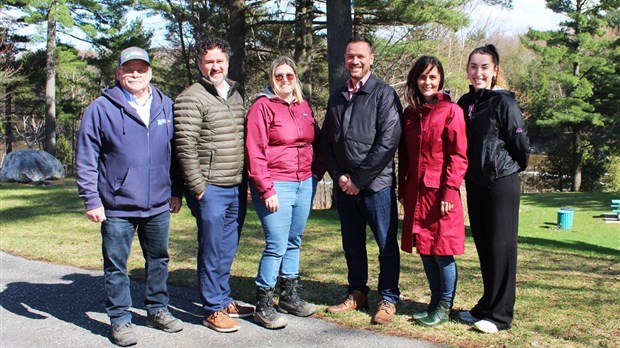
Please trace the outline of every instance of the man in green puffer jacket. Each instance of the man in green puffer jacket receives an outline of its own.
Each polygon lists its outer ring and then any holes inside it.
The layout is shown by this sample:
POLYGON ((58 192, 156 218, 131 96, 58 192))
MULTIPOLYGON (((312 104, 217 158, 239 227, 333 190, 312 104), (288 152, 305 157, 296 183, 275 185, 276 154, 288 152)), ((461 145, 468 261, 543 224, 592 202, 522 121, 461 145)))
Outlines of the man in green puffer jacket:
POLYGON ((240 327, 231 317, 245 317, 253 314, 254 307, 232 300, 229 280, 231 266, 236 253, 240 234, 246 212, 247 186, 244 179, 244 139, 245 115, 239 84, 227 78, 230 47, 226 41, 218 38, 208 38, 197 45, 197 65, 201 74, 199 80, 185 90, 176 98, 174 109, 175 143, 177 147, 177 157, 181 168, 186 189, 185 196, 189 207, 197 222, 199 247, 197 260, 201 302, 205 312, 203 324, 219 332, 234 332, 240 327))

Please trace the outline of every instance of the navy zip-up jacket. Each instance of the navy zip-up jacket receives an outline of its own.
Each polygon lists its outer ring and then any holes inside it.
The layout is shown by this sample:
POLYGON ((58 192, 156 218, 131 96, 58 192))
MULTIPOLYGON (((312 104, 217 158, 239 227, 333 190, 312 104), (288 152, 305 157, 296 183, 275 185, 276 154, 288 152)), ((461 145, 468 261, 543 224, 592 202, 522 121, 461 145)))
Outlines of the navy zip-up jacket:
POLYGON ((181 197, 183 188, 173 152, 173 138, 174 134, 172 100, 151 84, 152 100, 149 127, 145 126, 134 108, 128 104, 121 88, 118 84, 105 90, 86 110, 82 119, 76 147, 76 161, 77 183, 80 197, 84 198, 86 211, 103 206, 107 217, 149 217, 168 210, 171 196, 181 197))
POLYGON ((394 156, 398 147, 402 130, 402 107, 399 99, 394 89, 371 74, 366 83, 349 100, 349 93, 346 86, 338 90, 331 95, 328 104, 325 118, 321 131, 320 139, 322 146, 322 153, 333 181, 337 182, 341 175, 350 174, 352 182, 361 190, 376 192, 395 183, 394 156))

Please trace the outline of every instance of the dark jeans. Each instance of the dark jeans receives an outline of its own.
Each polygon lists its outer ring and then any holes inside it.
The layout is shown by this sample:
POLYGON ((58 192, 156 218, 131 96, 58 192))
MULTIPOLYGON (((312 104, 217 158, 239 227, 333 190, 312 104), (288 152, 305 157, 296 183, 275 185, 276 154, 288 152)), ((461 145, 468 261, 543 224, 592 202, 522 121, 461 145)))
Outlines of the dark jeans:
POLYGON ((367 224, 372 231, 379 248, 379 257, 380 271, 378 285, 379 293, 383 299, 396 304, 400 294, 398 286, 400 269, 400 257, 397 239, 397 210, 395 193, 393 187, 387 187, 377 192, 371 192, 361 191, 358 195, 352 196, 346 194, 337 189, 338 210, 341 223, 342 241, 348 268, 348 293, 358 290, 368 294, 368 260, 366 246, 366 230, 367 224))
POLYGON ((145 262, 146 292, 145 306, 148 313, 153 314, 162 309, 167 308, 169 297, 167 289, 168 267, 169 258, 168 249, 170 212, 166 211, 155 216, 140 218, 118 218, 110 217, 101 224, 102 248, 104 263, 105 287, 107 296, 106 309, 112 325, 120 325, 131 321, 131 314, 128 309, 132 306, 130 290, 130 282, 127 272, 127 262, 135 232, 137 231, 145 262))
POLYGON ((484 289, 484 293, 475 306, 469 311, 473 316, 480 319, 485 319, 495 323, 500 330, 509 329, 513 320, 516 288, 518 223, 520 199, 520 181, 517 173, 498 179, 488 187, 479 186, 470 182, 466 182, 467 196, 470 224, 480 263, 484 289))
POLYGON ((242 185, 223 187, 209 184, 199 202, 191 193, 186 193, 186 201, 197 223, 198 235, 198 245, 197 266, 201 303, 207 315, 223 309, 232 301, 230 283, 230 271, 238 246, 241 231, 245 217, 247 205, 247 185, 242 185))

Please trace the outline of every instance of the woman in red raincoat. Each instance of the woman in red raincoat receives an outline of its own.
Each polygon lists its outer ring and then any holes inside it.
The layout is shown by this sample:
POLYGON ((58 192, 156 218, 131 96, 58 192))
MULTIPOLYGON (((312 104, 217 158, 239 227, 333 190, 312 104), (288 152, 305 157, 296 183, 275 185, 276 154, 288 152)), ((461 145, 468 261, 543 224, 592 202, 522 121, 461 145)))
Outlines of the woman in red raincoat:
POLYGON ((459 190, 467 168, 467 145, 465 124, 462 109, 455 103, 451 101, 448 94, 441 92, 444 82, 444 72, 439 60, 432 56, 422 56, 415 62, 408 75, 405 94, 409 105, 404 111, 405 127, 399 150, 399 199, 404 206, 404 218, 401 248, 405 251, 411 253, 414 246, 421 257, 431 292, 431 300, 425 312, 414 313, 414 318, 421 324, 430 326, 448 321, 456 290, 457 276, 457 268, 454 256, 464 253, 464 215, 459 190))

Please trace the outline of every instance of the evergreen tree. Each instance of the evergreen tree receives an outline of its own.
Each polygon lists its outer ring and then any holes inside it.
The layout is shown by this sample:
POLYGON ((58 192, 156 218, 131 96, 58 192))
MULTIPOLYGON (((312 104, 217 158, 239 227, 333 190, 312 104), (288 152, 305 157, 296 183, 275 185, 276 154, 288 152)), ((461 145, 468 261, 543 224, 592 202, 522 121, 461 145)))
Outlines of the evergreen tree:
POLYGON ((56 152, 56 63, 55 59, 56 45, 58 40, 57 31, 64 33, 71 37, 93 43, 118 29, 117 20, 121 18, 127 4, 124 0, 120 1, 110 0, 97 1, 93 0, 9 0, 3 5, 10 9, 20 10, 23 15, 22 20, 27 23, 39 25, 46 24, 47 29, 46 42, 46 50, 47 54, 45 64, 46 69, 45 90, 45 150, 54 156, 56 152), (72 33, 76 28, 86 36, 80 38, 72 33))
POLYGON ((615 81, 617 89, 617 63, 612 60, 618 45, 617 35, 610 35, 610 23, 608 15, 619 8, 620 0, 547 0, 547 7, 557 13, 564 14, 569 19, 561 23, 561 29, 553 31, 543 31, 529 30, 522 42, 540 55, 542 69, 538 75, 532 76, 532 107, 538 125, 552 129, 559 135, 569 134, 572 151, 572 166, 571 175, 573 192, 581 189, 584 152, 589 148, 597 149, 597 138, 604 134, 600 131, 610 120, 604 99, 609 100, 610 95, 617 99, 618 91, 613 91, 614 87, 597 81, 596 76, 601 76, 615 81), (601 94, 608 97, 600 99, 601 94))

